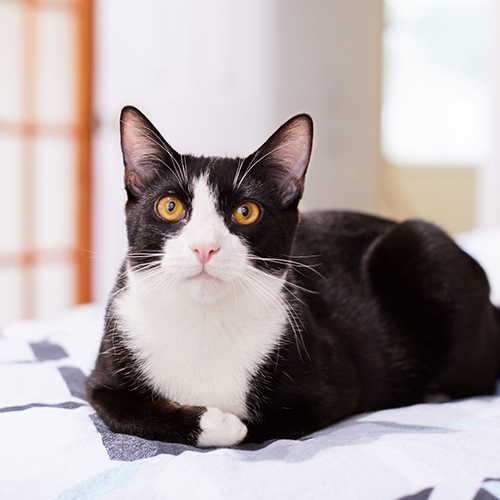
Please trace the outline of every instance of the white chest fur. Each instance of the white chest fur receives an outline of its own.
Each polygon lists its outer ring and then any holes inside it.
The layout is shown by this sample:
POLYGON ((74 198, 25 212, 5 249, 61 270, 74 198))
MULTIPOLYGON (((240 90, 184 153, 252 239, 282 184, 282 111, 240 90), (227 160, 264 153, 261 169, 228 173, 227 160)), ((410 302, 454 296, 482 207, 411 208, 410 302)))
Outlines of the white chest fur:
POLYGON ((211 406, 243 418, 248 416, 246 401, 251 379, 262 363, 279 342, 287 319, 281 296, 283 283, 278 278, 268 277, 249 278, 243 283, 236 283, 232 291, 222 299, 213 303, 201 303, 176 290, 173 284, 165 287, 153 286, 149 278, 128 271, 129 286, 115 302, 115 310, 129 347, 135 355, 145 376, 160 395, 181 404, 211 406))

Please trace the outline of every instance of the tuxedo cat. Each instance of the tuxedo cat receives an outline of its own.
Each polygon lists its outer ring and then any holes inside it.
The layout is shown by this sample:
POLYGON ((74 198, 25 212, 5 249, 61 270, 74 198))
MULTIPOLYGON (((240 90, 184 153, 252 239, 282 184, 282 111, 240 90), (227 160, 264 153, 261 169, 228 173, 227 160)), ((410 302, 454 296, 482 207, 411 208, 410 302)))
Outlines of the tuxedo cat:
POLYGON ((94 371, 88 381, 88 398, 110 430, 156 440, 203 446, 230 446, 244 441, 261 442, 274 438, 298 438, 355 413, 422 402, 427 394, 439 392, 454 398, 493 393, 500 365, 500 313, 490 304, 488 283, 482 268, 435 225, 416 220, 399 223, 362 214, 339 212, 298 214, 312 143, 312 121, 308 115, 295 116, 278 129, 262 147, 245 159, 184 156, 174 150, 140 111, 127 106, 121 114, 121 142, 125 167, 126 219, 129 249, 108 304, 104 336, 94 371))

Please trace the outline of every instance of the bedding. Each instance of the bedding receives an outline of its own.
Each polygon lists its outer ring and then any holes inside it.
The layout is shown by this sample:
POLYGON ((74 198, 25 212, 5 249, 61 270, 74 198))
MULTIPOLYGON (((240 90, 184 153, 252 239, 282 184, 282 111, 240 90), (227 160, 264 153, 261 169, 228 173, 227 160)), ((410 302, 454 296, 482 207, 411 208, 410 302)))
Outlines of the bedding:
MULTIPOLYGON (((457 401, 425 404, 358 415, 297 441, 278 440, 258 445, 244 445, 233 448, 199 449, 183 445, 163 443, 112 433, 98 417, 85 399, 85 379, 93 367, 102 334, 104 307, 100 305, 83 305, 50 319, 20 321, 3 326, 0 336, 0 499, 164 499, 244 499, 309 498, 413 500, 500 500, 500 396, 478 397, 457 401)), ((457 240, 488 270, 494 300, 500 300, 500 229, 462 235, 457 240)))

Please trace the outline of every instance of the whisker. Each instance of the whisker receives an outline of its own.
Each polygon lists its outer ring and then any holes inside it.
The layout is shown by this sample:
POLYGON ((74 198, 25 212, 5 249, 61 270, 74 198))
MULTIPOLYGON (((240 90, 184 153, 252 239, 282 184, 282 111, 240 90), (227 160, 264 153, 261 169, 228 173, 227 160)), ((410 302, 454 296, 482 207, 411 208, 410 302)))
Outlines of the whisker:
POLYGON ((242 167, 244 162, 244 158, 240 158, 238 162, 238 164, 234 179, 233 180, 233 188, 237 188, 236 187, 241 170, 242 167))
MULTIPOLYGON (((154 131, 148 127, 144 125, 140 128, 134 125, 128 124, 126 125, 131 127, 145 137, 150 140, 155 144, 162 150, 167 153, 175 164, 179 172, 181 168, 175 157, 172 154, 164 144, 162 144, 162 137, 154 131), (150 132, 146 134, 144 131, 150 132), (155 140, 154 136, 155 137, 159 140, 155 140)), ((182 185, 182 182, 178 172, 174 171, 170 166, 163 161, 156 155, 152 154, 155 158, 168 168, 182 185)))
POLYGON ((148 286, 146 289, 147 292, 153 291, 161 285, 165 285, 165 288, 169 286, 171 282, 176 278, 170 275, 159 269, 156 269, 141 275, 148 280, 147 284, 148 286), (164 284, 168 279, 168 283, 164 284))
MULTIPOLYGON (((264 283, 262 279, 257 281, 253 281, 253 284, 258 286, 261 293, 263 293, 269 298, 277 300, 285 309, 289 314, 286 315, 293 332, 295 338, 300 359, 303 361, 301 351, 301 347, 310 359, 310 357, 304 342, 302 334, 302 329, 306 329, 297 313, 295 311, 292 305, 283 295, 276 295, 275 291, 270 288, 268 284, 264 283)), ((268 274, 262 273, 264 276, 268 277, 268 274)), ((247 271, 247 276, 252 276, 248 273, 247 271)))
POLYGON ((271 258, 266 258, 254 256, 247 256, 251 260, 274 263, 290 265, 291 267, 308 269, 316 274, 323 279, 326 279, 321 273, 313 268, 322 265, 320 264, 307 265, 303 263, 285 259, 271 258))
MULTIPOLYGON (((266 308, 273 318, 274 321, 276 321, 276 313, 271 308, 271 304, 278 306, 280 312, 283 318, 288 322, 288 315, 282 304, 276 301, 276 297, 272 294, 268 293, 264 290, 259 289, 257 285, 251 281, 248 276, 242 276, 242 279, 246 285, 247 285, 255 291, 266 296, 269 300, 264 303, 266 308)), ((276 348, 276 367, 279 359, 280 349, 280 345, 282 340, 281 336, 277 339, 276 348)), ((246 287, 243 287, 248 296, 250 297, 255 306, 256 306, 254 297, 246 287)))
POLYGON ((282 144, 271 151, 267 153, 261 157, 256 161, 254 161, 255 157, 252 160, 252 161, 246 170, 244 174, 237 185, 238 189, 241 185, 243 181, 248 174, 255 166, 257 164, 265 158, 276 151, 286 146, 289 146, 286 144, 282 144))
POLYGON ((182 169, 185 183, 188 184, 188 176, 186 160, 184 155, 180 155, 182 169))
POLYGON ((167 153, 175 164, 180 170, 180 166, 179 164, 175 158, 169 150, 162 142, 163 138, 153 130, 147 126, 143 126, 143 129, 150 133, 154 135, 158 141, 157 141, 150 135, 145 134, 146 137, 154 142, 161 149, 167 153))
POLYGON ((257 273, 268 278, 275 280, 282 281, 284 285, 285 286, 289 286, 301 291, 312 294, 316 294, 320 293, 318 291, 310 290, 297 284, 285 279, 286 278, 280 278, 267 273, 259 269, 255 268, 251 268, 251 272, 257 273))
POLYGON ((161 255, 165 252, 161 250, 157 251, 141 252, 128 252, 126 255, 129 257, 152 257, 150 256, 156 257, 161 255))
MULTIPOLYGON (((308 265, 300 262, 295 261, 290 258, 282 259, 278 258, 260 257, 255 255, 251 255, 240 253, 238 254, 233 254, 240 257, 245 257, 251 260, 267 262, 289 265, 292 267, 297 267, 306 268, 317 274, 322 278, 325 279, 323 275, 313 267, 318 267, 322 265, 320 263, 308 265)), ((294 258, 299 257, 317 257, 315 256, 293 256, 294 258)))
POLYGON ((157 161, 158 161, 161 163, 170 170, 180 184, 182 184, 183 183, 181 178, 177 172, 172 169, 169 165, 156 155, 153 155, 157 161))

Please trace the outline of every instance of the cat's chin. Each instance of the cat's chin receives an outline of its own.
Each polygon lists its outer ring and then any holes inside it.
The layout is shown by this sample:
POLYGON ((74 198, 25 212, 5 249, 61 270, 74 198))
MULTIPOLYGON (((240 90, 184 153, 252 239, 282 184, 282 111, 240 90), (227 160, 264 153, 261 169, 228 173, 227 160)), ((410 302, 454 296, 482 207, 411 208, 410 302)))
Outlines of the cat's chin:
POLYGON ((187 278, 185 279, 188 281, 200 282, 205 283, 217 283, 217 282, 221 283, 223 281, 216 277, 204 270, 203 270, 198 273, 194 275, 187 278))
POLYGON ((213 303, 223 298, 231 289, 230 284, 222 280, 203 271, 195 275, 187 278, 183 282, 183 287, 186 293, 193 299, 202 303, 213 303))

